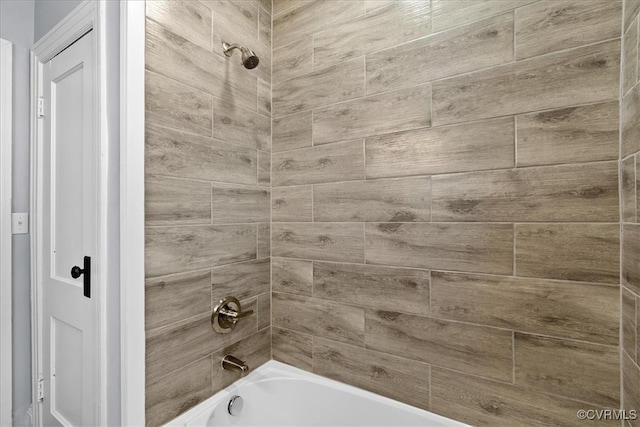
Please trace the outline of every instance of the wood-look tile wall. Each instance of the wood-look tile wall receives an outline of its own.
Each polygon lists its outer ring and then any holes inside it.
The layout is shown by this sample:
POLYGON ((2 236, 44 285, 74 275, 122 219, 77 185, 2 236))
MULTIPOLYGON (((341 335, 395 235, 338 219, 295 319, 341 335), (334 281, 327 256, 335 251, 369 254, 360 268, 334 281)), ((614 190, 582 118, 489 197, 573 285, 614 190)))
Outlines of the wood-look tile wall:
MULTIPOLYGON (((622 339, 622 407, 627 410, 640 408, 640 132, 640 76, 638 72, 638 51, 640 20, 638 13, 640 9, 640 2, 633 0, 625 0, 623 47, 622 52, 622 140, 620 158, 622 230, 622 293, 621 297, 622 323, 621 327, 622 339)), ((628 423, 634 427, 640 426, 640 419, 628 423)))
POLYGON ((155 1, 147 0, 146 5, 146 193, 145 197, 146 237, 146 423, 151 426, 162 425, 237 379, 235 375, 220 369, 220 359, 229 352, 245 360, 253 369, 268 360, 271 353, 270 219, 271 124, 271 0, 155 1), (234 296, 242 300, 243 308, 257 313, 240 322, 234 331, 225 335, 215 333, 210 326, 211 309, 222 297, 234 296), (260 65, 254 70, 243 69, 238 52, 230 59, 223 55, 221 41, 246 45, 260 56, 260 65))
MULTIPOLYGON (((625 44, 621 62, 623 3, 617 0, 329 1, 273 0, 272 262, 273 358, 475 425, 580 425, 577 409, 620 408, 620 200, 625 199, 625 305, 625 389, 639 390, 638 339, 640 276, 640 208, 637 195, 640 141, 640 93, 637 68, 638 18, 623 16, 635 45, 625 44), (619 113, 621 63, 627 88, 623 115, 624 167, 622 195, 619 190, 619 113)), ((626 407, 640 409, 638 393, 624 392, 626 407)), ((184 220, 195 222, 207 214, 199 209, 184 220)))

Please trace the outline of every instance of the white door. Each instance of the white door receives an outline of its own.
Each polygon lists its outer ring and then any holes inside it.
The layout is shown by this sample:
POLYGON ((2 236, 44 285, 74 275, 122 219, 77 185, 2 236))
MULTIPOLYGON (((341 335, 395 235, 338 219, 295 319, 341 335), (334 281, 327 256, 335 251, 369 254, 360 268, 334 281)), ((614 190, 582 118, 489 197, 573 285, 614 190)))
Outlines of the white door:
POLYGON ((95 298, 91 298, 90 276, 95 275, 95 267, 84 261, 94 260, 97 249, 97 222, 98 164, 96 156, 98 151, 94 120, 95 96, 93 89, 94 70, 93 33, 89 32, 44 65, 43 94, 44 107, 43 128, 44 142, 43 151, 42 270, 42 319, 41 332, 43 396, 42 405, 42 425, 89 426, 96 424, 97 414, 95 393, 97 349, 96 330, 97 320, 95 298), (73 266, 75 270, 77 278, 72 277, 73 266))

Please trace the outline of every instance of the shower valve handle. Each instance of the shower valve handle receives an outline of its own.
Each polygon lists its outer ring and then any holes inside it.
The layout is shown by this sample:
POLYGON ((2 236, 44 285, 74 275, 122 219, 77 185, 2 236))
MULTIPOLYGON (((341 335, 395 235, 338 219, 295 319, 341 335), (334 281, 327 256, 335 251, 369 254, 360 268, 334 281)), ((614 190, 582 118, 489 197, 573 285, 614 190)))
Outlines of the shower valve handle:
POLYGON ((219 301, 212 314, 211 321, 212 327, 216 332, 224 334, 231 332, 234 328, 238 321, 253 314, 253 310, 242 311, 241 304, 237 298, 229 296, 219 301))
POLYGON ((230 321, 234 322, 234 323, 243 318, 251 315, 254 313, 253 310, 243 311, 245 312, 240 312, 223 308, 221 309, 220 310, 220 314, 228 317, 231 318, 230 321))

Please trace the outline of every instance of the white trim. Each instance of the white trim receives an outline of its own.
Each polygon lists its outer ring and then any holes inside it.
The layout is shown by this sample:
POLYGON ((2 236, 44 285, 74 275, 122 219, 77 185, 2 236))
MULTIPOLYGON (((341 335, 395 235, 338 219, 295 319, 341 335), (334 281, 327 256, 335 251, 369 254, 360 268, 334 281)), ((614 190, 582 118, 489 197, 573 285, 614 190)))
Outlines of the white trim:
POLYGON ((0 384, 0 425, 12 425, 12 303, 11 279, 12 247, 11 214, 12 210, 12 68, 12 44, 0 38, 0 350, 0 376, 2 380, 0 384))
POLYGON ((120 121, 121 126, 120 145, 120 249, 121 368, 121 426, 145 425, 145 341, 144 318, 144 169, 145 99, 145 2, 121 2, 121 15, 120 26, 121 30, 120 121))
POLYGON ((42 170, 42 164, 41 153, 39 153, 37 135, 42 133, 41 121, 37 120, 37 102, 38 94, 42 92, 41 78, 37 77, 42 75, 42 65, 37 59, 32 50, 30 59, 31 81, 30 132, 30 199, 29 226, 30 230, 31 290, 31 343, 32 373, 31 377, 32 387, 32 426, 41 426, 39 406, 35 403, 38 401, 38 381, 41 376, 39 361, 41 360, 41 349, 38 338, 38 331, 41 330, 40 319, 38 315, 41 305, 40 293, 36 294, 34 291, 40 278, 41 260, 37 255, 38 249, 42 244, 41 233, 36 233, 38 216, 40 208, 36 188, 42 188, 42 174, 37 172, 42 170))
POLYGON ((41 279, 39 273, 43 263, 39 251, 42 244, 42 203, 39 189, 43 188, 42 165, 42 121, 35 118, 37 99, 43 91, 42 82, 44 64, 90 30, 94 30, 94 58, 95 64, 94 89, 96 106, 93 111, 95 122, 95 136, 98 143, 97 155, 99 164, 97 191, 98 215, 97 220, 98 236, 95 274, 92 278, 92 297, 96 319, 96 339, 95 346, 97 354, 95 378, 96 416, 95 425, 106 425, 107 403, 106 358, 106 288, 105 283, 107 259, 107 224, 106 220, 107 204, 107 191, 108 139, 106 116, 106 92, 105 65, 106 52, 105 3, 98 0, 85 0, 41 39, 34 46, 32 56, 31 137, 31 250, 32 336, 32 379, 33 425, 41 425, 42 415, 42 405, 38 402, 37 389, 37 381, 41 378, 42 350, 39 345, 38 333, 42 328, 42 293, 40 289, 41 279))

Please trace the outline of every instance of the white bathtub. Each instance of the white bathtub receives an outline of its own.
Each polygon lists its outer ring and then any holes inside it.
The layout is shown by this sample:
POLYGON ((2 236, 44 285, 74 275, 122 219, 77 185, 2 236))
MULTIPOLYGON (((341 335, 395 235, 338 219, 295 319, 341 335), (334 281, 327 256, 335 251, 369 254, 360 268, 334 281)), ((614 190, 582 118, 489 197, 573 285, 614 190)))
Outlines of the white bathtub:
POLYGON ((167 424, 167 426, 276 426, 280 427, 289 426, 420 426, 424 427, 457 426, 465 426, 465 424, 350 386, 312 374, 276 361, 269 361, 242 379, 186 412, 167 424), (243 409, 239 415, 231 416, 227 409, 229 400, 237 394, 243 398, 243 409))

